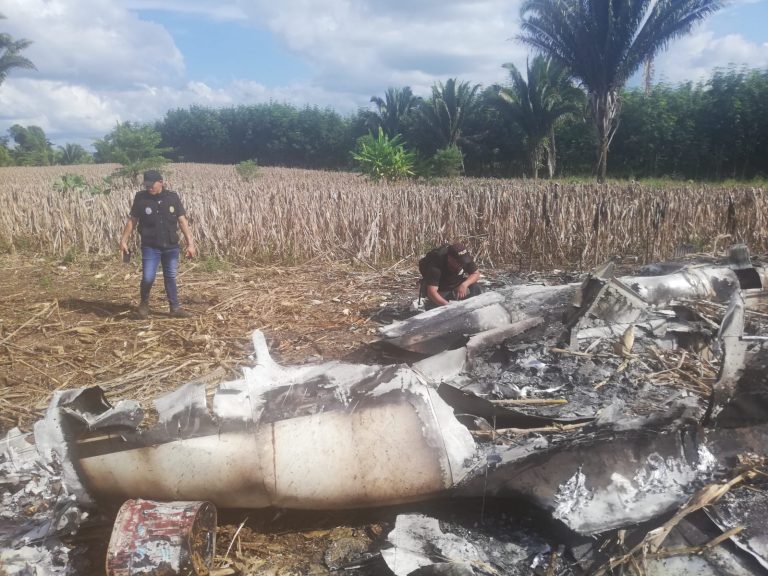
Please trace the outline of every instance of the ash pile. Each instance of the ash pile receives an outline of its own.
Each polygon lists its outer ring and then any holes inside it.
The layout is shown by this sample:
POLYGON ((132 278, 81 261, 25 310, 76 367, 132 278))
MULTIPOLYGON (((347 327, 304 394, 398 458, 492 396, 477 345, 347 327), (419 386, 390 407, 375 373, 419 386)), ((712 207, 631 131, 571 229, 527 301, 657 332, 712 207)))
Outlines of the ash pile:
POLYGON ((79 507, 74 496, 67 493, 62 481, 62 468, 56 460, 43 458, 38 449, 43 451, 42 442, 35 446, 33 435, 13 427, 0 442, 0 489, 2 496, 2 509, 0 513, 0 565, 3 574, 9 576, 35 574, 67 575, 71 549, 61 538, 74 534, 81 523, 87 519, 87 512, 79 507))
MULTIPOLYGON (((21 520, 29 506, 25 498, 43 484, 46 503, 35 525, 44 526, 48 543, 94 514, 132 500, 208 502, 222 509, 322 510, 387 509, 389 516, 376 538, 356 542, 348 555, 326 554, 324 573, 486 575, 509 574, 753 574, 768 571, 765 447, 768 436, 768 316, 764 312, 768 269, 751 261, 745 246, 736 246, 727 261, 660 265, 634 276, 617 277, 613 265, 604 265, 576 284, 529 283, 504 287, 382 327, 382 346, 423 357, 414 363, 351 364, 338 361, 283 367, 271 359, 262 333, 253 333, 254 363, 240 379, 222 384, 211 397, 203 384, 191 383, 155 401, 153 417, 146 419, 138 403, 126 399, 113 406, 98 387, 57 393, 34 434, 38 449, 24 465, 37 471, 28 478, 11 469, 20 445, 16 439, 2 462, 4 502, 17 524, 2 533, 4 569, 10 573, 23 562, 5 558, 34 540, 21 520), (71 501, 70 516, 59 511, 71 501)), ((211 538, 206 539, 209 559, 194 566, 193 573, 273 573, 232 552, 238 528, 224 554, 215 555, 211 538)), ((134 565, 155 566, 159 560, 138 549, 134 565)), ((52 563, 60 548, 48 546, 52 563)))
POLYGON ((390 342, 405 349, 430 353, 441 347, 457 347, 423 362, 435 368, 441 394, 478 441, 479 469, 457 488, 459 494, 499 498, 520 496, 548 513, 554 523, 538 533, 550 542, 561 544, 543 560, 531 551, 528 558, 537 558, 526 568, 540 574, 762 574, 768 567, 764 443, 768 413, 768 315, 764 314, 766 269, 752 264, 744 246, 734 247, 727 262, 688 264, 666 263, 645 268, 646 275, 616 278, 612 263, 597 269, 578 285, 512 286, 464 303, 464 308, 424 314, 384 329, 390 342))

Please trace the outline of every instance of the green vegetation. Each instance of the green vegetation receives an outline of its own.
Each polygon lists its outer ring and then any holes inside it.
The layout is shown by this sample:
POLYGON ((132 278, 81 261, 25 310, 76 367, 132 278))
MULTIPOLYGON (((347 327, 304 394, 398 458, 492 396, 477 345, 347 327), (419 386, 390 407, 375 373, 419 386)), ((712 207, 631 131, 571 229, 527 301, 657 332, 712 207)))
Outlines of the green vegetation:
MULTIPOLYGON (((621 90, 621 120, 610 146, 611 162, 605 178, 724 181, 728 179, 759 182, 768 175, 768 69, 717 69, 709 79, 697 83, 663 84, 621 90)), ((356 165, 349 151, 355 149, 356 142, 382 120, 368 109, 346 119, 327 110, 293 108, 288 105, 268 104, 215 110, 200 108, 172 111, 157 126, 140 129, 155 135, 146 152, 151 158, 158 149, 170 158, 194 162, 236 164, 258 157, 260 166, 282 166, 347 170, 356 165), (167 134, 174 134, 174 140, 165 139, 167 134), (172 144, 173 152, 164 152, 172 144)), ((552 64, 540 68, 533 57, 524 78, 510 70, 509 84, 490 86, 474 95, 475 107, 462 121, 457 144, 463 158, 463 174, 474 176, 533 176, 533 150, 540 170, 559 178, 594 178, 597 131, 584 119, 581 107, 558 118, 548 133, 539 127, 568 102, 564 88, 585 101, 571 85, 553 89, 561 81, 550 77, 552 64), (524 102, 528 108, 516 110, 517 102, 524 102), (538 147, 533 143, 546 132, 538 147)), ((0 137, 0 166, 87 162, 87 158, 77 161, 77 149, 70 145, 66 160, 60 149, 53 152, 41 128, 16 126, 13 139, 0 137)), ((407 151, 417 154, 413 170, 419 175, 435 174, 432 159, 444 146, 422 109, 435 103, 421 100, 406 113, 398 115, 399 140, 407 151)), ((118 158, 107 146, 95 159, 100 162, 118 158)), ((384 103, 397 101, 395 91, 382 99, 384 103)), ((106 138, 117 147, 122 147, 122 138, 106 138)))
POLYGON ((545 154, 550 178, 554 177, 556 166, 555 125, 564 116, 577 114, 583 106, 584 94, 572 85, 567 71, 551 59, 538 55, 527 65, 527 82, 513 64, 509 63, 503 66, 509 70, 511 86, 499 88, 500 105, 508 107, 509 116, 522 130, 525 135, 524 143, 528 154, 533 178, 538 179, 538 171, 545 154))
POLYGON ((89 192, 92 196, 101 195, 108 195, 111 191, 111 181, 109 177, 103 179, 101 185, 89 185, 83 176, 75 173, 66 173, 60 177, 58 181, 53 184, 54 189, 64 194, 89 192))
POLYGON ((28 166, 63 165, 88 164, 93 162, 93 157, 79 144, 69 143, 58 147, 54 150, 51 143, 41 128, 37 126, 22 126, 17 124, 9 127, 8 134, 15 144, 11 149, 8 145, 9 139, 5 137, 0 137, 0 166, 9 166, 13 165, 28 166))
MULTIPOLYGON (((5 80, 9 72, 13 69, 36 69, 35 65, 20 53, 31 45, 31 41, 24 39, 16 40, 7 33, 0 33, 0 86, 5 80)), ((0 19, 5 19, 4 15, 0 14, 0 19)))
POLYGON ((235 168, 240 178, 247 182, 251 181, 259 176, 259 168, 258 164, 256 160, 246 160, 237 164, 235 168))
POLYGON ((65 253, 61 260, 61 264, 68 265, 74 263, 76 260, 77 255, 75 247, 70 247, 65 253))
POLYGON ((163 155, 171 152, 171 148, 160 146, 162 138, 159 132, 149 125, 141 125, 127 122, 122 124, 118 124, 113 131, 94 143, 96 151, 96 161, 101 162, 119 163, 123 166, 114 172, 113 177, 121 177, 136 180, 144 170, 160 168, 169 161, 163 155))
POLYGON ((432 95, 419 110, 424 124, 431 131, 438 148, 446 148, 463 145, 466 140, 463 133, 466 124, 479 109, 481 105, 481 101, 478 95, 480 84, 471 85, 467 82, 458 82, 456 78, 451 78, 445 84, 439 82, 432 87, 432 95))
POLYGON ((15 164, 23 166, 34 166, 49 165, 53 164, 54 158, 54 151, 43 130, 37 126, 31 126, 25 127, 17 124, 10 127, 8 131, 16 146, 11 151, 15 164))
POLYGON ((386 180, 391 181, 414 176, 414 168, 415 154, 405 149, 401 136, 398 135, 390 139, 380 127, 376 137, 370 135, 363 137, 359 140, 357 151, 353 153, 353 157, 362 172, 374 181, 386 180))
POLYGON ((209 256, 202 261, 202 269, 209 273, 216 273, 230 270, 230 265, 229 263, 214 256, 209 256))
POLYGON ((439 150, 434 154, 430 161, 431 169, 431 175, 438 177, 455 177, 460 175, 463 169, 463 156, 458 146, 451 146, 439 150))
POLYGON ((386 91, 384 99, 373 95, 370 100, 376 107, 376 111, 371 114, 371 127, 374 132, 381 128, 388 138, 394 138, 401 133, 401 128, 403 124, 413 112, 421 104, 421 99, 414 96, 409 86, 402 88, 390 88, 386 91))
MULTIPOLYGON (((123 165, 114 176, 134 178, 147 168, 159 168, 168 160, 235 165, 242 180, 256 178, 259 165, 338 170, 358 168, 375 179, 396 179, 412 175, 516 177, 539 177, 545 167, 548 178, 649 179, 764 182, 768 171, 768 69, 715 69, 706 81, 676 85, 652 83, 652 60, 664 47, 721 6, 723 0, 682 0, 671 2, 608 0, 526 0, 521 8, 522 32, 517 38, 535 51, 524 71, 505 63, 510 75, 505 84, 484 87, 454 78, 433 84, 430 95, 418 98, 409 86, 389 87, 382 96, 371 96, 371 107, 344 117, 331 109, 274 102, 215 109, 199 106, 170 110, 155 125, 121 124, 95 144, 94 158, 79 144, 67 144, 54 149, 39 126, 12 126, 0 141, 0 166, 114 162, 123 165), (629 77, 646 66, 645 87, 625 89, 629 77)), ((33 66, 18 53, 30 45, 0 33, 0 84, 9 70, 33 66)), ((91 193, 109 191, 108 182, 91 193)))
POLYGON ((621 107, 620 92, 627 81, 644 63, 650 60, 674 38, 684 35, 698 22, 722 6, 721 0, 677 0, 673 2, 656 2, 652 0, 588 0, 564 2, 560 0, 526 0, 521 9, 522 33, 518 38, 540 53, 549 56, 564 67, 587 91, 589 112, 597 132, 597 177, 600 182, 606 178, 608 148, 618 127, 619 112, 621 107))
POLYGON ((68 143, 63 146, 57 147, 54 158, 54 163, 60 165, 68 165, 89 164, 93 162, 93 157, 79 144, 68 143))
POLYGON ((87 183, 84 177, 78 174, 70 173, 66 173, 60 177, 59 181, 54 183, 54 189, 62 193, 67 194, 74 192, 82 192, 87 187, 87 183))

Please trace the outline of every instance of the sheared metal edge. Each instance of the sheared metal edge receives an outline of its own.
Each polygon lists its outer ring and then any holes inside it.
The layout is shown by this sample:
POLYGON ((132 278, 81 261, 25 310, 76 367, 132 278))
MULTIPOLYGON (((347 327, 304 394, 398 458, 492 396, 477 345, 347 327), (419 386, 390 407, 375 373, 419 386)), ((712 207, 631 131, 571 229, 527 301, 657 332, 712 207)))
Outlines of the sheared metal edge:
POLYGON ((723 354, 718 380, 713 387, 713 399, 710 412, 705 418, 706 421, 717 418, 727 402, 732 396, 737 383, 745 367, 746 352, 748 344, 742 339, 745 315, 745 301, 741 293, 737 291, 731 298, 718 333, 718 338, 723 354))
POLYGON ((610 484, 597 488, 588 486, 588 478, 580 468, 555 494, 555 508, 552 516, 563 521, 577 531, 584 533, 594 533, 621 526, 631 522, 647 520, 677 505, 688 496, 688 487, 702 475, 711 472, 715 467, 717 461, 705 446, 698 446, 698 460, 689 462, 681 448, 680 454, 663 456, 655 452, 649 454, 644 462, 639 462, 633 477, 628 477, 616 472, 610 475, 610 484), (617 520, 614 526, 606 525, 603 519, 611 515, 615 508, 621 508, 626 516, 617 520))
POLYGON ((393 547, 382 550, 381 555, 390 570, 397 576, 406 576, 423 567, 438 564, 446 564, 466 566, 468 573, 474 573, 470 566, 489 563, 487 557, 471 543, 455 534, 445 533, 441 530, 437 519, 418 514, 402 514, 397 516, 394 528, 387 537, 393 547))
POLYGON ((138 402, 133 400, 121 400, 115 405, 111 407, 106 411, 96 415, 76 410, 63 406, 62 410, 87 426, 89 430, 94 430, 105 427, 122 426, 135 429, 143 419, 144 414, 138 402))
POLYGON ((424 381, 432 386, 437 386, 444 382, 449 382, 457 378, 463 371, 467 363, 467 348, 463 347, 453 350, 449 350, 414 363, 411 368, 415 373, 424 379, 424 381))
POLYGON ((570 349, 579 350, 579 334, 585 326, 597 319, 610 325, 626 324, 628 326, 634 324, 649 306, 647 302, 631 288, 622 282, 614 278, 606 278, 601 275, 589 275, 574 298, 573 307, 567 315, 566 328, 570 335, 570 349))
MULTIPOLYGON (((212 410, 207 408, 204 384, 190 383, 155 400, 159 418, 158 424, 148 430, 102 429, 104 436, 85 438, 83 445, 96 452, 84 457, 92 462, 110 441, 115 446, 102 454, 147 450, 171 443, 198 443, 207 436, 213 440, 213 450, 223 431, 241 433, 247 436, 258 431, 262 426, 312 415, 315 411, 293 414, 290 409, 271 424, 262 418, 272 390, 277 390, 278 395, 289 394, 293 386, 309 385, 318 390, 327 390, 326 402, 319 406, 319 413, 337 411, 341 417, 354 414, 360 401, 365 398, 373 407, 381 397, 383 407, 397 398, 396 402, 409 404, 421 423, 424 444, 435 451, 434 465, 441 469, 442 489, 450 488, 467 474, 466 463, 475 452, 476 445, 470 433, 455 417, 452 410, 438 395, 433 384, 407 365, 384 366, 327 362, 322 364, 287 367, 280 366, 271 359, 263 335, 258 331, 253 334, 255 367, 245 370, 243 379, 222 384, 214 395, 212 410)), ((80 442, 61 415, 61 405, 72 401, 87 390, 71 392, 49 408, 48 424, 57 435, 50 443, 59 445, 61 458, 69 470, 65 482, 75 487, 79 498, 91 487, 93 496, 104 495, 103 488, 91 475, 78 478, 77 474, 86 464, 77 451, 71 452, 66 448, 67 442, 74 445, 80 442), (72 464, 72 454, 80 458, 72 464)), ((97 413, 108 405, 105 401, 100 405, 91 393, 77 408, 97 413)), ((77 420, 94 420, 94 414, 80 415, 77 420)), ((456 370, 462 364, 457 354, 456 370)), ((127 497, 131 497, 130 490, 122 489, 127 497)), ((136 469, 144 482, 151 478, 142 476, 136 469)), ((271 457, 264 465, 274 463, 271 457)))
POLYGON ((182 426, 182 418, 187 422, 191 421, 192 416, 195 411, 207 411, 206 393, 204 384, 188 383, 173 391, 157 398, 153 403, 157 411, 160 424, 168 424, 175 420, 182 426))
POLYGON ((95 502, 81 481, 73 460, 69 443, 71 434, 66 428, 65 417, 60 405, 74 401, 85 389, 75 389, 55 392, 43 419, 34 424, 34 432, 35 442, 38 452, 45 463, 50 466, 58 462, 62 470, 63 489, 74 495, 79 502, 87 505, 91 505, 95 502))
MULTIPOLYGON (((756 542, 751 538, 742 533, 731 536, 730 540, 741 550, 748 554, 758 562, 764 569, 768 570, 768 558, 766 555, 765 542, 756 542), (761 543, 763 546, 763 551, 759 550, 761 543)), ((712 506, 704 508, 704 512, 717 528, 724 532, 733 528, 737 525, 721 514, 720 510, 721 502, 716 502, 712 506)), ((743 522, 742 518, 739 522, 743 522)))
MULTIPOLYGON (((535 285, 511 286, 437 308, 381 328, 380 333, 385 342, 400 348, 426 354, 436 354, 458 343, 468 335, 503 326, 532 316, 543 315, 548 323, 557 320, 570 308, 574 294, 579 294, 580 283, 553 286, 535 285)), ((661 276, 624 276, 616 279, 617 285, 631 291, 652 306, 662 306, 679 299, 705 299, 720 302, 727 302, 740 285, 734 270, 726 266, 686 267, 681 271, 661 276)), ((756 266, 755 271, 762 280, 763 287, 768 285, 768 269, 756 266)))

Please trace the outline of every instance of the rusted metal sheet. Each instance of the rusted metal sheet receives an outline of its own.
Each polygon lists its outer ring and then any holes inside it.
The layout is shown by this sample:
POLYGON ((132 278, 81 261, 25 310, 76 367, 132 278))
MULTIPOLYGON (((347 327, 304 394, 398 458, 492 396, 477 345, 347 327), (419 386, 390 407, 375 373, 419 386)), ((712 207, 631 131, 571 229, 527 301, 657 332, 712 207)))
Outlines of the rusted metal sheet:
POLYGON ((217 517, 216 509, 210 502, 163 502, 138 499, 126 501, 119 510, 110 539, 105 567, 109 576, 129 576, 161 574, 165 576, 186 575, 203 575, 209 573, 215 552, 215 541, 217 517))

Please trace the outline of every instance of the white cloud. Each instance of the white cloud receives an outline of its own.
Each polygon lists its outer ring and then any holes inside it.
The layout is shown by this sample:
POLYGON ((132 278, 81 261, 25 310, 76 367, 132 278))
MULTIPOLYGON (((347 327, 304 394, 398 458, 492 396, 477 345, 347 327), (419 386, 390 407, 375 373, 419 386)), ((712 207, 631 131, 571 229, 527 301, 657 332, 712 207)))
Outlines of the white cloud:
POLYGON ((288 48, 310 64, 315 72, 314 83, 327 90, 339 89, 377 93, 392 85, 410 85, 416 93, 424 94, 434 82, 452 77, 487 84, 504 80, 507 75, 500 66, 507 61, 524 64, 526 48, 510 39, 518 30, 519 1, 490 0, 442 2, 426 0, 383 2, 353 2, 349 0, 284 0, 278 3, 267 1, 240 2, 241 8, 255 24, 265 26, 281 39, 288 48))
MULTIPOLYGON (((512 39, 519 30, 519 0, 134 0, 3 0, 1 10, 9 19, 0 21, 0 28, 18 38, 35 40, 25 54, 37 64, 38 72, 14 71, 0 88, 0 135, 13 123, 40 125, 53 140, 88 142, 107 133, 119 121, 151 121, 162 118, 168 109, 193 105, 224 106, 273 100, 331 107, 345 113, 367 104, 371 95, 381 95, 388 86, 411 86, 416 94, 427 95, 432 84, 452 77, 485 85, 506 80, 505 61, 524 67, 528 49, 512 39), (305 63, 311 77, 297 78, 280 86, 270 85, 267 78, 249 78, 246 54, 224 55, 242 60, 242 75, 225 85, 213 85, 188 76, 183 56, 166 28, 139 16, 137 10, 157 10, 190 14, 217 22, 228 21, 270 32, 281 47, 305 63)), ((716 66, 747 64, 753 67, 768 66, 768 43, 751 41, 739 34, 717 34, 705 24, 671 45, 656 61, 656 78, 672 81, 705 79, 716 66)), ((214 50, 215 38, 204 38, 214 50)), ((744 5, 754 0, 735 0, 744 5)))
POLYGON ((2 11, 8 20, 3 20, 3 28, 15 37, 32 39, 34 43, 23 53, 36 64, 39 71, 22 74, 26 76, 88 84, 93 87, 112 87, 129 86, 137 82, 158 82, 169 83, 181 81, 184 74, 183 58, 169 33, 159 25, 141 20, 130 12, 104 0, 4 0, 2 11))
POLYGON ((729 34, 722 36, 716 36, 713 31, 703 25, 688 35, 679 39, 670 45, 668 49, 658 57, 655 64, 656 79, 676 83, 686 81, 700 81, 709 78, 715 68, 737 67, 764 68, 768 66, 768 42, 758 43, 750 41, 739 34, 729 34))

